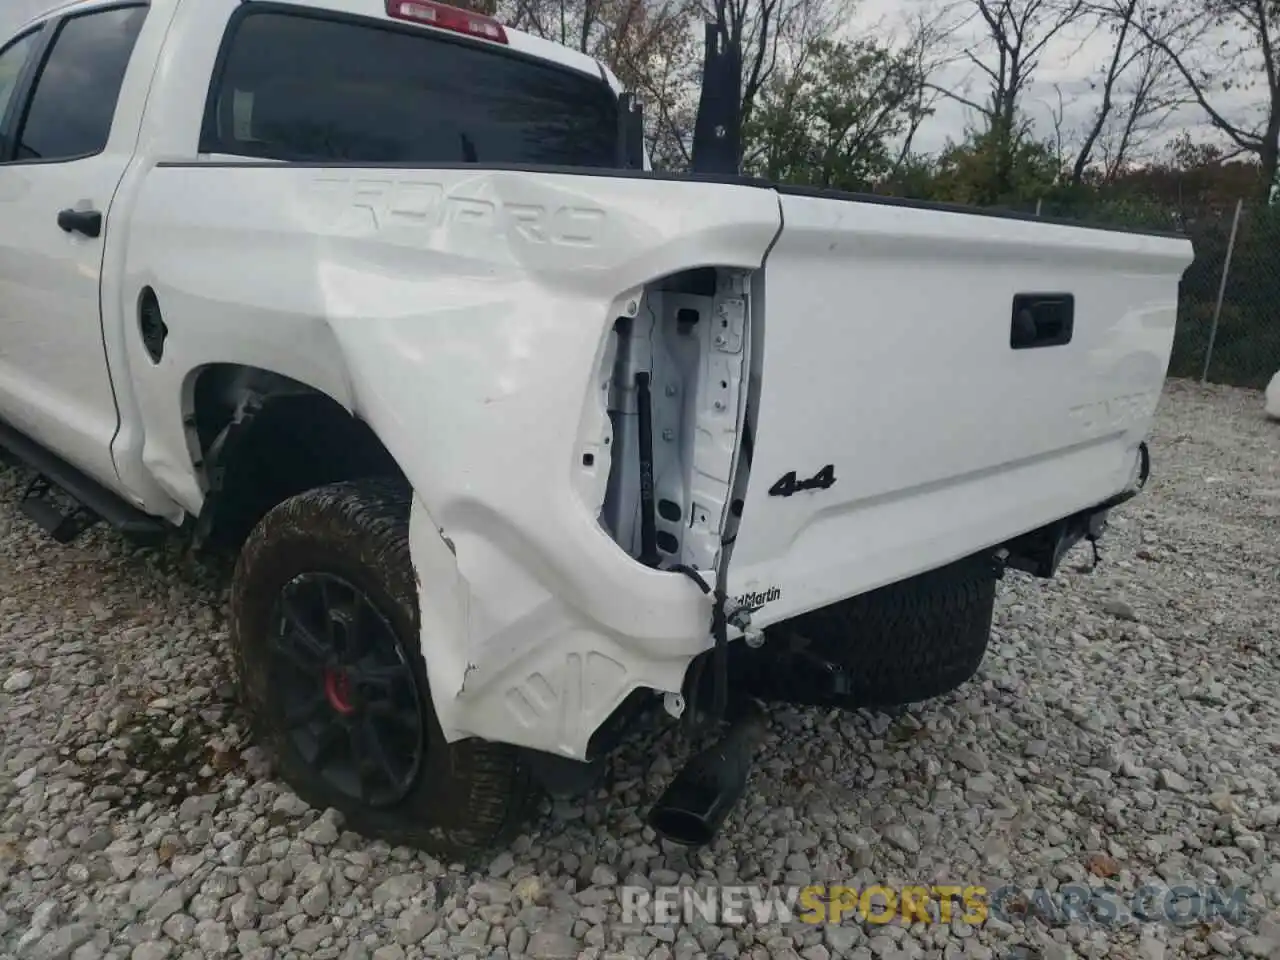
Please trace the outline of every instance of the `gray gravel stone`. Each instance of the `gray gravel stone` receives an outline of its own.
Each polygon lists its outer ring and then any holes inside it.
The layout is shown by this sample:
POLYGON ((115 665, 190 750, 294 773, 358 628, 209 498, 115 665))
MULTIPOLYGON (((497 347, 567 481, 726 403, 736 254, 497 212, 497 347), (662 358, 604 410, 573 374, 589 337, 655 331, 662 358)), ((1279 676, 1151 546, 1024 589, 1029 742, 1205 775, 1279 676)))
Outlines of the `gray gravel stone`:
POLYGON ((1212 931, 1206 938, 1206 943, 1215 953, 1225 956, 1230 954, 1232 950, 1231 942, 1219 931, 1212 931))
POLYGON ((491 877, 498 878, 505 877, 515 865, 515 859, 513 855, 510 851, 502 851, 491 861, 488 867, 488 872, 491 877))
POLYGON ((179 820, 185 822, 192 822, 197 821, 203 816, 213 814, 217 809, 219 798, 216 794, 205 794, 203 795, 193 795, 186 798, 179 807, 179 820))
POLYGON ((838 954, 845 954, 852 950, 857 942, 860 934, 858 930, 852 926, 828 924, 824 926, 822 930, 824 941, 830 949, 838 954))
POLYGON ((1259 936, 1249 935, 1240 938, 1235 945, 1245 957, 1267 958, 1273 957, 1280 949, 1280 945, 1273 941, 1259 936))
POLYGON ((508 934, 508 948, 510 953, 514 955, 522 954, 526 952, 529 939, 528 931, 522 927, 517 927, 508 934))
POLYGON ((1158 783, 1162 788, 1178 793, 1188 793, 1192 788, 1192 783, 1175 771, 1166 769, 1159 772, 1158 783))
POLYGON ((130 905, 140 910, 149 910, 162 896, 170 886, 170 880, 159 877, 147 877, 137 881, 131 886, 128 898, 130 905))
POLYGON ((242 956, 246 956, 262 948, 262 937, 257 931, 243 930, 237 934, 236 941, 236 945, 237 949, 242 956))
POLYGON ((231 938, 224 923, 216 920, 208 919, 199 922, 196 927, 195 936, 200 948, 207 957, 221 957, 230 951, 232 943, 231 938))
POLYGON ((93 937, 94 929, 89 923, 73 923, 45 933, 37 942, 29 955, 32 960, 66 960, 75 949, 93 937))
POLYGON ((178 913, 171 916, 164 922, 162 929, 166 936, 180 945, 186 943, 195 934, 196 924, 195 919, 185 914, 178 913))
POLYGON ((952 748, 951 757, 956 763, 975 773, 983 773, 989 769, 989 762, 984 753, 976 749, 972 749, 962 746, 952 748))
POLYGON ((407 946, 419 943, 436 927, 438 920, 433 912, 414 910, 407 911, 398 917, 395 926, 395 936, 400 943, 407 946))
POLYGON ((146 915, 148 920, 161 923, 173 915, 181 911, 185 905, 186 897, 181 889, 174 887, 169 887, 160 896, 149 908, 146 915))
POLYGON ((881 835, 889 843, 896 848, 912 853, 920 851, 920 841, 915 831, 905 824, 889 824, 882 830, 881 835))
POLYGON ((416 874, 402 874, 383 881, 372 891, 372 901, 375 906, 381 906, 391 900, 403 901, 422 892, 424 883, 423 878, 416 874))
MULTIPOLYGON (((538 930, 533 933, 528 942, 527 953, 537 960, 570 960, 577 957, 581 946, 575 938, 567 934, 544 930, 538 930)), ((653 946, 651 942, 643 952, 635 945, 625 951, 631 956, 646 955, 653 946)), ((638 940, 643 938, 632 938, 638 940)))
POLYGON ((328 846, 337 842, 339 835, 338 829, 330 817, 324 816, 313 823, 302 833, 302 839, 310 843, 324 846, 328 846))
POLYGON ((292 938, 291 945, 295 950, 299 950, 305 953, 309 953, 318 949, 322 942, 333 936, 333 929, 332 925, 326 923, 310 926, 303 926, 295 932, 292 938))
POLYGON ((613 869, 606 865, 601 864, 595 867, 591 874, 591 884, 594 886, 611 887, 617 884, 618 880, 618 875, 613 869))
POLYGON ((620 748, 612 790, 555 804, 548 819, 476 870, 345 833, 335 812, 314 810, 279 783, 230 702, 224 572, 175 548, 132 548, 101 526, 70 547, 50 547, 13 509, 26 475, 0 466, 0 685, 29 672, 29 685, 0 693, 0 954, 25 960, 45 949, 59 960, 223 960, 370 960, 424 960, 429 957, 615 956, 632 949, 657 960, 886 958, 1146 960, 1258 955, 1277 939, 1280 712, 1280 616, 1268 576, 1280 567, 1280 497, 1280 448, 1275 426, 1258 419, 1255 393, 1172 383, 1163 397, 1152 449, 1161 472, 1141 497, 1112 511, 1098 570, 1082 574, 1089 550, 1077 547, 1049 583, 1010 571, 999 583, 990 648, 977 676, 951 695, 891 712, 774 708, 750 786, 713 847, 698 852, 668 848, 643 822, 654 793, 687 758, 687 743, 638 736, 620 748), (1053 887, 1087 881, 1128 894, 1154 880, 1192 879, 1245 888, 1259 920, 1210 932, 1050 923, 1033 918, 897 927, 674 924, 621 925, 618 887, 788 882, 966 882, 971 877, 1053 887))
POLYGON ((1120 620, 1133 621, 1138 620, 1137 615, 1132 605, 1120 598, 1110 598, 1103 605, 1104 612, 1120 620))
POLYGON ((306 802, 291 792, 287 790, 278 795, 272 806, 272 812, 292 817, 299 817, 306 813, 310 808, 306 802))
POLYGON ((307 915, 314 918, 322 916, 328 909, 331 897, 328 883, 319 883, 309 890, 300 898, 300 906, 307 915))

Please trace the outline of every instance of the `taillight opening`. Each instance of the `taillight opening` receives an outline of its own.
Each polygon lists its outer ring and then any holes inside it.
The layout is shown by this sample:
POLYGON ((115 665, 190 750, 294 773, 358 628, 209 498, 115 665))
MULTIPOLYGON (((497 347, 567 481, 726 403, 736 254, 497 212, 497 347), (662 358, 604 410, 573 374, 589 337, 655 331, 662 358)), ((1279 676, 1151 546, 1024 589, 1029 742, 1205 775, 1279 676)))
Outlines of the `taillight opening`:
POLYGON ((388 17, 446 30, 497 43, 508 44, 505 28, 493 18, 430 0, 387 0, 386 7, 388 17))

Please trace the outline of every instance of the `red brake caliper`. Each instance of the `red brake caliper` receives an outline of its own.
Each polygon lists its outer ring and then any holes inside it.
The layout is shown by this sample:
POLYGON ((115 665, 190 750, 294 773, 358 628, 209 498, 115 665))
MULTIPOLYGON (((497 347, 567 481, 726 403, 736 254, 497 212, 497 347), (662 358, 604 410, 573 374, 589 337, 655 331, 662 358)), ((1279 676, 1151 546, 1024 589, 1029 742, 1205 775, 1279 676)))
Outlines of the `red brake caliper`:
POLYGON ((324 678, 325 693, 330 704, 335 711, 344 715, 349 715, 354 712, 354 706, 351 701, 350 682, 346 672, 337 668, 330 667, 325 669, 324 678))

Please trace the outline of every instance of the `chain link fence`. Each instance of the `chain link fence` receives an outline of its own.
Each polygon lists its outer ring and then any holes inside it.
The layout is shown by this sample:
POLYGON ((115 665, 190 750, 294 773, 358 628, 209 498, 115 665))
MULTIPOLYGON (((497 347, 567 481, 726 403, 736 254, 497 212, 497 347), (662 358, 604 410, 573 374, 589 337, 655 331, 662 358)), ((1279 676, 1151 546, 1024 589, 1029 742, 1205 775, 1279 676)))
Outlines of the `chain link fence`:
POLYGON ((1184 226, 1195 247, 1195 259, 1181 282, 1178 323, 1170 375, 1204 378, 1210 382, 1262 388, 1280 368, 1280 208, 1239 204, 1231 212, 1214 211, 1192 219, 1184 226))
POLYGON ((1280 369, 1280 205, 1252 204, 1246 201, 1193 207, 1160 205, 1139 197, 1114 197, 1086 204, 1041 202, 1033 209, 1038 215, 1103 225, 1164 230, 1187 235, 1193 243, 1195 258, 1181 280, 1177 326, 1169 375, 1262 389, 1280 369))

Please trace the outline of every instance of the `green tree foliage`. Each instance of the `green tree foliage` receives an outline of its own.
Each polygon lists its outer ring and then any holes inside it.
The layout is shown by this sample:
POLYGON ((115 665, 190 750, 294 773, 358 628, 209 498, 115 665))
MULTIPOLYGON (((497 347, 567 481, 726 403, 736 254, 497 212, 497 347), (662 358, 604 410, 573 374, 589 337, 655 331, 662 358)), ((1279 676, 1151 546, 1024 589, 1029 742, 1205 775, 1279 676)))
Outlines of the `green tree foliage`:
POLYGON ((1025 134, 1015 138, 1011 144, 998 129, 981 132, 971 132, 962 143, 950 143, 937 158, 931 192, 932 199, 982 206, 1016 206, 1034 202, 1049 194, 1063 172, 1061 164, 1052 147, 1025 134))
POLYGON ((920 120, 919 88, 924 81, 911 57, 868 38, 850 42, 818 41, 802 66, 774 77, 744 131, 747 169, 772 180, 847 190, 868 190, 886 178, 900 159, 893 146, 920 120))

